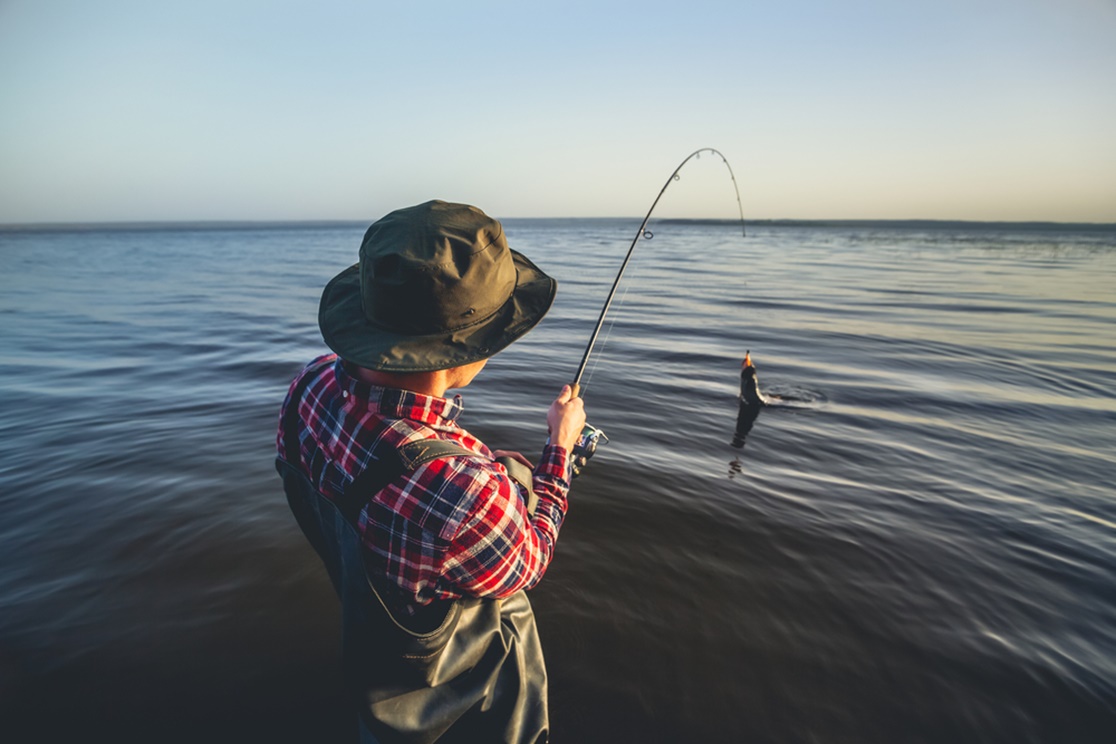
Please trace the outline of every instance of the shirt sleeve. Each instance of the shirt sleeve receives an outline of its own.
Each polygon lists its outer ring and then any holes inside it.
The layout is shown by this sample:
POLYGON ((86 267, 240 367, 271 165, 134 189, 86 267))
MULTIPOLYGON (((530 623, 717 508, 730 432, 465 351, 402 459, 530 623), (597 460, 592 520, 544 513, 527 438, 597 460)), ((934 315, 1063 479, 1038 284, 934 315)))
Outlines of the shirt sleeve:
POLYGON ((568 475, 569 471, 568 452, 562 448, 547 445, 533 475, 533 486, 538 499, 535 515, 531 517, 517 485, 500 469, 492 468, 486 478, 476 478, 471 510, 450 542, 443 566, 443 575, 464 595, 483 597, 506 597, 520 590, 533 588, 543 576, 553 556, 559 530, 567 509, 568 475))

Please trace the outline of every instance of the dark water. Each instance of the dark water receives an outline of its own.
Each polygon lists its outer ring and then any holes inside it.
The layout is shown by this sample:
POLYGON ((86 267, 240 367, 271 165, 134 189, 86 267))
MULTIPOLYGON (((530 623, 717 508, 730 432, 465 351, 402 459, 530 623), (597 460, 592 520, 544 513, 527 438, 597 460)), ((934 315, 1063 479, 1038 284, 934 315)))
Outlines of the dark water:
MULTIPOLYGON (((1116 231, 956 226, 757 227, 744 240, 733 226, 664 223, 638 250, 613 327, 585 389, 590 418, 612 438, 575 486, 555 563, 532 597, 549 661, 553 730, 559 742, 1112 742, 1116 732, 1116 231), (805 397, 808 404, 764 409, 742 449, 731 448, 740 362, 750 348, 765 391, 805 397)), ((84 730, 126 741, 335 741, 348 726, 337 704, 337 609, 326 579, 289 516, 272 465, 276 409, 294 372, 323 348, 316 328, 317 297, 327 278, 355 259, 363 226, 0 233, 0 736, 5 741, 57 741, 84 730)), ((464 424, 493 446, 535 452, 545 436, 544 410, 559 386, 571 377, 636 221, 511 221, 511 242, 561 281, 550 316, 524 340, 495 358, 467 394, 464 424)))

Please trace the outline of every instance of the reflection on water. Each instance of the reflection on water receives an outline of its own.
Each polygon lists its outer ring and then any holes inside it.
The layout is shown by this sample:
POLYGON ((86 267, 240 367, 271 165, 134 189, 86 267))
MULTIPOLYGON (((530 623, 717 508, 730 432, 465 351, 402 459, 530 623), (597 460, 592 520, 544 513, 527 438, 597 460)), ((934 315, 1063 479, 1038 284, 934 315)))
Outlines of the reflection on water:
MULTIPOLYGON (((563 741, 944 742, 1108 742, 1116 725, 1116 509, 1110 489, 1116 478, 1116 356, 1110 336, 1116 313, 1116 238, 1111 231, 975 230, 971 227, 754 228, 664 224, 627 273, 631 285, 584 392, 590 417, 610 438, 575 485, 555 562, 532 598, 549 661, 554 737, 563 741), (769 403, 735 449, 740 353, 755 350, 769 403)), ((337 741, 347 730, 337 687, 337 610, 328 582, 289 516, 271 462, 278 405, 294 372, 322 349, 315 322, 319 290, 338 269, 355 261, 363 224, 344 227, 0 234, 0 508, 0 721, 46 742, 89 730, 122 739, 337 741)), ((560 280, 559 300, 539 328, 495 358, 465 395, 464 424, 493 447, 533 451, 545 440, 545 406, 572 374, 631 234, 629 221, 508 221, 508 240, 560 280)))

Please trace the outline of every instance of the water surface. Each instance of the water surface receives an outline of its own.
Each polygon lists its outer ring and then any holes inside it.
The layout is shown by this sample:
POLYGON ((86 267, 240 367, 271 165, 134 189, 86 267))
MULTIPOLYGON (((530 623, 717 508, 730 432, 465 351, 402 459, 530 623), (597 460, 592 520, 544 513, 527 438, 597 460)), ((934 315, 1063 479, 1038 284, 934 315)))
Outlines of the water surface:
MULTIPOLYGON (((589 416, 611 439, 576 484, 554 564, 532 597, 549 663, 554 738, 561 741, 936 742, 1108 742, 1116 729, 1116 334, 1116 230, 1043 226, 921 225, 758 226, 744 239, 732 225, 669 223, 638 247, 584 386, 589 416), (731 447, 741 358, 750 348, 765 389, 811 395, 812 405, 764 410, 741 449, 731 447)), ((277 407, 297 368, 323 351, 315 317, 321 286, 356 257, 363 225, 0 232, 0 708, 5 728, 33 742, 91 729, 124 740, 178 739, 328 741, 345 736, 336 683, 337 609, 326 578, 289 515, 272 464, 277 407)), ((536 330, 494 359, 466 394, 463 424, 495 447, 537 451, 545 437, 544 410, 560 385, 569 381, 637 222, 622 220, 507 220, 509 240, 561 283, 554 309, 536 330)))

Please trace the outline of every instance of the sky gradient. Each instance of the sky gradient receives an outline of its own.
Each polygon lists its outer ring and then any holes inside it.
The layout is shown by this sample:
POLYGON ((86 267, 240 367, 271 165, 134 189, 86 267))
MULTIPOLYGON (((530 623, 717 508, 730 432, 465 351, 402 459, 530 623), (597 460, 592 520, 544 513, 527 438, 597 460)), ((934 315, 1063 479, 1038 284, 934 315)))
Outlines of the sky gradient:
MULTIPOLYGON (((93 221, 374 219, 391 209, 432 198, 471 202, 498 217, 642 216, 676 164, 699 147, 715 147, 726 155, 736 174, 748 219, 946 219, 1116 222, 1116 0, 975 0, 724 2, 455 2, 260 1, 0 0, 0 223, 93 221)), ((657 216, 734 217, 737 203, 720 161, 704 158, 690 163, 660 205, 657 216)))

